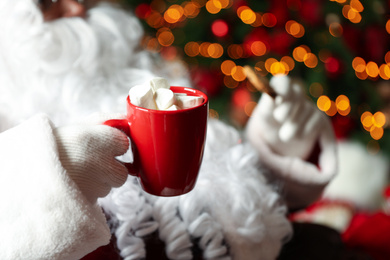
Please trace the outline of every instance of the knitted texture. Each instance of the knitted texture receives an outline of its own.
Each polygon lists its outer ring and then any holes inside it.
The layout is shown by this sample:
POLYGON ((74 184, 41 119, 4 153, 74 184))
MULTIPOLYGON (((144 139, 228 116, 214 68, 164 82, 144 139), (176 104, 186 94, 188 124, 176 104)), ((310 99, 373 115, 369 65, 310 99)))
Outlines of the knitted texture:
POLYGON ((58 145, 59 157, 63 166, 67 171, 69 176, 76 184, 84 195, 91 203, 95 203, 98 197, 103 197, 107 195, 112 187, 117 187, 123 184, 127 177, 127 170, 122 164, 115 159, 115 157, 123 154, 127 151, 129 143, 127 137, 117 129, 102 125, 79 125, 75 126, 66 126, 55 129, 54 134, 58 145))

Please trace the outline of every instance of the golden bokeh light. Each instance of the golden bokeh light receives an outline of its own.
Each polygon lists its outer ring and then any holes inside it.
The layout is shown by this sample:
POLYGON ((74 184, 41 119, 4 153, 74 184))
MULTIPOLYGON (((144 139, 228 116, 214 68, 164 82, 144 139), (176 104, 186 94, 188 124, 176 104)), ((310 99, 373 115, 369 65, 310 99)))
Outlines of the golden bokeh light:
POLYGON ((283 63, 276 61, 277 62, 273 62, 270 67, 270 72, 272 75, 283 74, 287 74, 287 70, 283 63))
POLYGON ((180 21, 184 14, 184 9, 180 5, 176 5, 176 4, 171 6, 165 11, 164 16, 165 21, 166 21, 169 23, 175 23, 179 21, 180 21))
POLYGON ((372 117, 372 113, 368 111, 367 111, 363 113, 362 114, 360 120, 361 120, 362 126, 363 126, 365 130, 369 131, 373 123, 372 117))
POLYGON ((166 47, 172 45, 174 41, 174 36, 169 28, 164 28, 166 27, 159 29, 156 34, 158 42, 163 46, 166 47))
POLYGON ((377 77, 379 74, 379 70, 378 65, 374 62, 371 61, 367 63, 366 67, 366 71, 368 75, 369 76, 373 78, 377 77))
POLYGON ((300 38, 305 35, 305 30, 303 26, 299 23, 293 20, 286 21, 285 28, 288 33, 296 38, 300 38))
POLYGON ((318 64, 318 58, 312 53, 307 53, 304 57, 304 63, 307 67, 311 68, 315 68, 318 64))
POLYGON ((355 57, 352 62, 352 66, 355 71, 358 72, 362 72, 366 70, 366 63, 363 58, 359 57, 355 57))
POLYGON ((293 58, 292 58, 289 56, 285 56, 281 58, 281 63, 285 64, 286 70, 291 71, 293 70, 295 66, 295 62, 294 62, 293 58))
POLYGON ((207 1, 207 2, 205 6, 207 11, 212 14, 216 14, 220 12, 222 8, 221 2, 217 0, 211 0, 207 1))
POLYGON ((249 8, 248 8, 244 10, 240 13, 240 19, 246 24, 251 24, 255 22, 256 20, 256 15, 254 11, 253 11, 249 8))
POLYGON ((351 111, 351 107, 350 106, 345 110, 337 110, 338 113, 343 116, 347 116, 350 112, 351 111))
POLYGON ((146 22, 150 27, 155 28, 159 28, 163 26, 164 22, 164 20, 162 16, 159 12, 153 11, 152 11, 150 15, 146 18, 146 22))
POLYGON ((353 11, 353 10, 352 8, 349 12, 350 14, 348 15, 352 18, 349 19, 351 22, 356 24, 357 23, 361 22, 362 18, 361 14, 353 11))
POLYGON ((209 45, 207 49, 208 55, 212 58, 216 58, 214 59, 220 58, 223 54, 223 48, 221 44, 217 43, 213 43, 209 45))
POLYGON ((183 3, 183 7, 184 15, 189 18, 194 18, 199 14, 200 10, 198 6, 195 2, 191 1, 192 2, 185 2, 183 3))
POLYGON ((379 74, 381 78, 385 80, 389 80, 390 78, 390 66, 387 64, 382 64, 379 69, 379 74))
POLYGON ((335 103, 337 107, 337 109, 342 111, 347 110, 350 106, 350 102, 348 97, 344 95, 339 95, 336 99, 335 103))
POLYGON ((386 23, 385 27, 388 34, 389 33, 390 35, 390 18, 386 23))
POLYGON ((385 55, 384 59, 386 63, 390 63, 390 51, 388 51, 385 55))
POLYGON ((246 79, 246 75, 243 67, 241 66, 235 66, 232 70, 231 75, 233 79, 240 82, 245 80, 246 79))
POLYGON ((368 78, 368 74, 367 74, 366 70, 365 70, 361 72, 355 71, 355 74, 357 77, 358 78, 361 80, 364 80, 368 78))
POLYGON ((200 44, 199 49, 200 55, 204 57, 209 57, 208 49, 211 44, 210 42, 204 42, 200 44))
POLYGON ((321 96, 317 99, 317 106, 320 110, 325 112, 326 111, 330 109, 331 105, 331 101, 328 96, 323 95, 321 96))
POLYGON ((196 42, 189 42, 185 45, 184 49, 185 53, 190 57, 194 57, 198 55, 199 55, 199 44, 196 42))
POLYGON ((262 56, 267 53, 267 48, 265 44, 261 41, 255 41, 251 44, 251 48, 250 46, 252 53, 256 56, 262 56))
POLYGON ((265 69, 269 72, 271 71, 271 67, 273 63, 278 62, 275 58, 268 58, 265 62, 265 69))
POLYGON ((227 0, 219 0, 220 4, 221 4, 221 8, 224 9, 229 8, 233 3, 233 1, 227 0))
POLYGON ((307 54, 311 52, 309 48, 305 45, 301 45, 295 48, 294 47, 293 53, 293 57, 295 60, 299 62, 303 62, 304 61, 307 54))
POLYGON ((371 137, 375 140, 378 140, 382 138, 384 132, 383 128, 386 124, 387 122, 386 117, 383 113, 379 111, 374 114, 374 116, 371 112, 367 111, 363 113, 362 114, 360 118, 363 127, 366 131, 370 132, 371 137))
POLYGON ((232 69, 236 66, 235 62, 234 62, 230 60, 226 60, 221 63, 221 70, 223 74, 227 75, 231 75, 232 71, 232 69))
POLYGON ((248 6, 242 5, 244 6, 241 6, 237 8, 237 15, 240 19, 241 15, 241 13, 245 10, 249 10, 247 9, 251 10, 250 9, 248 6))
POLYGON ((362 4, 359 0, 351 0, 350 3, 351 8, 356 11, 358 12, 362 12, 364 9, 363 5, 362 4))
POLYGON ((351 5, 345 5, 342 10, 342 13, 345 18, 349 20, 353 23, 358 23, 361 21, 362 17, 359 10, 360 10, 364 11, 359 7, 359 4, 355 0, 355 3, 351 2, 351 5))
POLYGON ((331 101, 331 103, 329 109, 324 112, 329 116, 333 116, 336 115, 336 114, 338 111, 334 101, 331 101))
POLYGON ((372 117, 373 125, 377 127, 383 127, 386 123, 386 118, 385 114, 379 111, 375 113, 372 117))
POLYGON ((370 130, 370 134, 371 136, 374 140, 378 140, 382 138, 384 133, 384 132, 383 128, 379 127, 377 127, 373 126, 370 130))

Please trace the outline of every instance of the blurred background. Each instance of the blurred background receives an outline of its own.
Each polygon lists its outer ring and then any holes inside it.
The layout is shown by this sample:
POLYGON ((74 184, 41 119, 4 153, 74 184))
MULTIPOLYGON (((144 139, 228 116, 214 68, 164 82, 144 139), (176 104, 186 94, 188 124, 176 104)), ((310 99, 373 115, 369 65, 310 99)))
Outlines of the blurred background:
POLYGON ((373 153, 383 152, 390 153, 389 121, 390 117, 390 1, 382 0, 236 0, 188 0, 184 1, 168 0, 139 1, 135 0, 121 0, 132 9, 141 20, 147 34, 143 41, 144 47, 154 52, 158 52, 166 59, 179 59, 187 63, 196 87, 206 92, 211 99, 210 106, 211 115, 230 122, 239 128, 244 126, 261 94, 247 81, 243 67, 248 65, 254 68, 260 77, 269 78, 279 72, 303 79, 308 97, 312 99, 319 108, 331 118, 338 138, 358 140, 373 153))

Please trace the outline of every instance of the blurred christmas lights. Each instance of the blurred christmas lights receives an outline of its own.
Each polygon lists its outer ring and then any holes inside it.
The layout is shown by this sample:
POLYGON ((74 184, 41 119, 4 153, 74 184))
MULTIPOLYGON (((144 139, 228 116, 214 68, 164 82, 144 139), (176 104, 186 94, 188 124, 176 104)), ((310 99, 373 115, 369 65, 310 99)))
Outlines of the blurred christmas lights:
MULTIPOLYGON (((260 76, 282 74, 288 74, 296 68, 299 62, 309 69, 323 68, 328 76, 340 75, 348 66, 352 66, 354 72, 357 79, 375 82, 379 79, 390 80, 390 50, 386 54, 382 62, 366 59, 364 55, 354 57, 351 65, 345 64, 343 59, 337 56, 325 45, 333 39, 344 37, 350 27, 346 27, 342 18, 355 25, 363 21, 362 13, 366 10, 360 0, 328 0, 340 4, 340 14, 334 13, 327 13, 326 20, 327 32, 316 35, 323 38, 317 40, 323 43, 320 50, 311 49, 309 44, 299 40, 305 38, 307 31, 305 25, 309 24, 296 18, 280 17, 270 10, 259 12, 251 8, 247 2, 241 2, 237 6, 233 0, 189 0, 176 4, 171 1, 167 2, 154 0, 149 4, 142 3, 138 5, 135 11, 138 17, 144 20, 148 26, 156 30, 155 37, 145 37, 144 46, 150 50, 163 53, 166 48, 171 55, 179 55, 175 45, 178 40, 177 31, 180 26, 186 23, 186 19, 194 19, 203 11, 207 11, 211 15, 221 14, 224 9, 229 9, 235 12, 238 22, 255 30, 260 29, 264 30, 282 25, 286 35, 288 43, 282 40, 275 40, 275 35, 254 31, 253 38, 239 42, 234 42, 231 33, 234 21, 230 18, 218 17, 210 23, 209 30, 215 38, 215 42, 195 41, 189 36, 183 36, 183 51, 187 57, 220 60, 218 66, 221 72, 224 86, 230 89, 237 89, 247 79, 243 70, 243 60, 248 58, 257 59, 254 66, 260 76), (276 46, 284 43, 289 49, 289 53, 274 55, 276 46)), ((329 116, 334 116, 338 114, 345 117, 351 113, 351 104, 347 96, 339 95, 334 101, 325 95, 327 86, 313 81, 309 87, 309 92, 312 97, 317 98, 317 106, 329 116)), ((383 137, 383 128, 387 127, 385 114, 378 112, 373 115, 364 112, 361 117, 361 122, 364 128, 369 131, 373 139, 378 140, 383 137)), ((297 12, 309 7, 307 1, 299 0, 287 0, 287 7, 290 11, 297 12)), ((253 101, 245 94, 245 102, 240 105, 248 116, 254 105, 253 101)), ((390 35, 390 18, 381 29, 390 35)), ((244 94, 238 91, 235 95, 235 102, 244 94)))

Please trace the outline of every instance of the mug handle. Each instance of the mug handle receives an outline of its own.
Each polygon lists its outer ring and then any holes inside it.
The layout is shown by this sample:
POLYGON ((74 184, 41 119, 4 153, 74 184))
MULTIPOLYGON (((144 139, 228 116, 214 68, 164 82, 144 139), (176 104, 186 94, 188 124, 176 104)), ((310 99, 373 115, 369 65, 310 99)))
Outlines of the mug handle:
POLYGON ((136 156, 135 146, 132 141, 130 137, 130 128, 127 119, 111 119, 106 121, 102 124, 112 127, 113 127, 123 132, 128 136, 131 143, 131 147, 133 155, 134 160, 133 163, 124 162, 120 162, 127 168, 129 174, 136 177, 138 176, 138 168, 136 164, 136 160, 135 156, 136 156))

